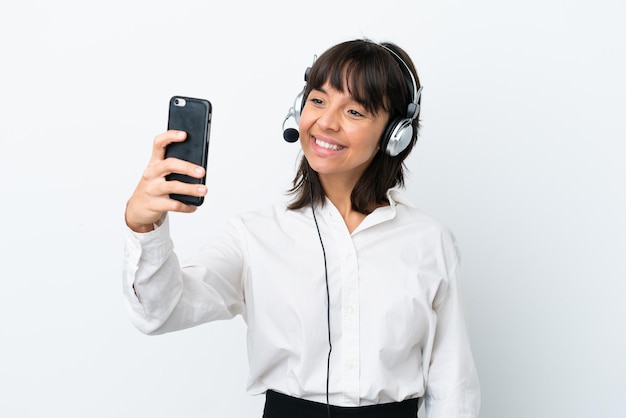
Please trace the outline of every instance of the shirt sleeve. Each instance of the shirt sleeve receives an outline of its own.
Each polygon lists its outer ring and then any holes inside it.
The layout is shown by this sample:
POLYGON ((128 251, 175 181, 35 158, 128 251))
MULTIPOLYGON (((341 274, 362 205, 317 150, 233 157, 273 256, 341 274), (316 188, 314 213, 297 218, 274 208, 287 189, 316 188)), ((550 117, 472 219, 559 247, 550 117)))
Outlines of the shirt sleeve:
POLYGON ((244 309, 243 286, 244 259, 240 239, 240 233, 233 223, 219 235, 215 241, 182 265, 175 253, 169 230, 169 221, 167 216, 162 225, 147 233, 135 233, 126 226, 125 235, 125 247, 123 271, 123 294, 131 322, 142 332, 148 334, 160 334, 187 328, 209 321, 231 318, 238 314, 242 314, 244 309))
POLYGON ((460 282, 460 256, 457 244, 452 234, 447 231, 443 235, 442 244, 443 266, 447 276, 439 289, 433 304, 437 317, 434 341, 428 375, 424 403, 427 418, 473 418, 478 417, 480 406, 480 386, 472 354, 464 317, 460 282))

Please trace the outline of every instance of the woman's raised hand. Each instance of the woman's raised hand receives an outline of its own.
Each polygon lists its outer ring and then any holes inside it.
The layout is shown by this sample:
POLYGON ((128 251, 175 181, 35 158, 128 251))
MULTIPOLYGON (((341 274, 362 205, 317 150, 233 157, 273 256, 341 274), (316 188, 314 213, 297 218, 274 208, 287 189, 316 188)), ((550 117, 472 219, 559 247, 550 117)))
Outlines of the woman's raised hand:
POLYGON ((169 194, 181 194, 195 196, 205 196, 207 192, 206 186, 199 184, 190 184, 177 181, 167 181, 165 177, 169 174, 174 173, 184 174, 197 178, 203 177, 205 171, 202 167, 180 159, 172 158, 165 158, 166 146, 173 142, 183 142, 186 138, 186 132, 171 130, 154 137, 151 159, 132 195, 126 204, 125 219, 127 225, 136 232, 148 232, 154 229, 153 225, 161 220, 168 211, 190 213, 196 210, 197 206, 184 204, 176 200, 170 198, 169 194))

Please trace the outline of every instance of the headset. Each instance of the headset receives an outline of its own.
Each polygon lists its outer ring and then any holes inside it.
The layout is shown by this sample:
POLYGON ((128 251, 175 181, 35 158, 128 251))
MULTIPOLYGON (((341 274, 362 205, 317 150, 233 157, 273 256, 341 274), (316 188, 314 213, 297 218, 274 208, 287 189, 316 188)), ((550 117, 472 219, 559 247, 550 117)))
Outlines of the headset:
MULTIPOLYGON (((283 137, 285 141, 291 143, 296 142, 299 138, 299 131, 294 128, 285 128, 285 124, 289 119, 293 117, 297 125, 299 125, 301 112, 304 106, 304 95, 306 91, 308 77, 312 67, 307 67, 304 76, 305 84, 301 91, 295 98, 293 106, 289 109, 288 113, 285 118, 282 125, 283 129, 283 137)), ((317 58, 315 54, 313 61, 314 63, 317 58)))
MULTIPOLYGON (((399 63, 406 83, 410 90, 412 99, 407 108, 406 113, 402 116, 396 118, 388 123, 381 140, 381 149, 388 155, 393 157, 398 155, 408 147, 411 142, 413 135, 413 122, 419 115, 422 86, 418 87, 414 76, 408 65, 397 53, 387 46, 383 44, 376 44, 390 53, 395 60, 399 63)), ((296 97, 293 104, 283 122, 283 137, 286 141, 291 143, 296 142, 299 138, 299 133, 297 129, 293 128, 285 128, 285 124, 289 119, 293 117, 296 123, 299 124, 301 112, 304 106, 306 87, 311 67, 307 67, 304 75, 305 85, 301 91, 296 97)))

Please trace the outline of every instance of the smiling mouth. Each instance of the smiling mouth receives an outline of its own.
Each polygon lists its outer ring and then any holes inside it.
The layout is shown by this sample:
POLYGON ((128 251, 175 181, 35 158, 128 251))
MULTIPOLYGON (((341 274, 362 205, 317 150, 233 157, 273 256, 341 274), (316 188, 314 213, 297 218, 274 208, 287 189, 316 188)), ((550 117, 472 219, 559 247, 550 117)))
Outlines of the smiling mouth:
POLYGON ((338 151, 345 148, 345 147, 339 145, 333 144, 328 143, 316 138, 315 139, 315 144, 320 147, 326 149, 336 151, 338 151))

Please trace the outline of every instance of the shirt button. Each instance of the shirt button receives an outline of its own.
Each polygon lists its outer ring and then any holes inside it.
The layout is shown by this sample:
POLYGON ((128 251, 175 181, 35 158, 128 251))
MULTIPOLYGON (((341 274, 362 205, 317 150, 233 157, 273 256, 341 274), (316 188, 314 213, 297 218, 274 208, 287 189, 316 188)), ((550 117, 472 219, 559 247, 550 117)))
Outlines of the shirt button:
POLYGON ((352 306, 348 306, 346 309, 346 311, 348 314, 352 314, 354 311, 354 310, 352 306))

